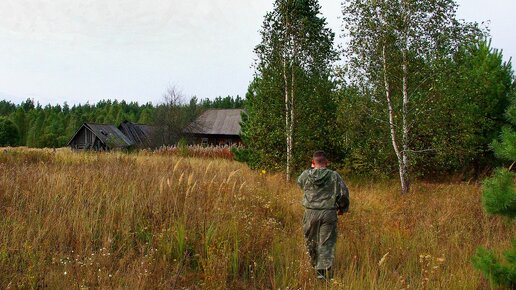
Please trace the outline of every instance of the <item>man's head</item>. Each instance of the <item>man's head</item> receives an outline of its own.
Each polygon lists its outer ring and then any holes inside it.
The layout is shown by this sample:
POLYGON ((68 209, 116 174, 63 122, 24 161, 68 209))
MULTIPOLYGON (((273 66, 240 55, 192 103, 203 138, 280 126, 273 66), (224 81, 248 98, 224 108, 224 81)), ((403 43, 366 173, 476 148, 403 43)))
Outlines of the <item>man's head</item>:
POLYGON ((322 167, 326 167, 328 163, 328 161, 325 155, 324 151, 318 151, 314 152, 312 161, 314 166, 314 167, 318 168, 322 167))

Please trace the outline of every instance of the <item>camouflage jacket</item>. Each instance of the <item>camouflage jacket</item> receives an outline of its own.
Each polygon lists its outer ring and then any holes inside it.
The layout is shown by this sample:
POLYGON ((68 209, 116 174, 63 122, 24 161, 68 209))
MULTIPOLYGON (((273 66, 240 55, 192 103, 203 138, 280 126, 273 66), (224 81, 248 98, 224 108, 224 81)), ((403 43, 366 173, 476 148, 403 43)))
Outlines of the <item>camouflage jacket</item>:
POLYGON ((339 209, 346 213, 349 207, 349 191, 341 177, 338 173, 332 170, 324 168, 320 169, 310 169, 306 170, 299 176, 297 181, 299 185, 304 191, 303 206, 308 209, 315 209, 319 210, 330 209, 339 209))

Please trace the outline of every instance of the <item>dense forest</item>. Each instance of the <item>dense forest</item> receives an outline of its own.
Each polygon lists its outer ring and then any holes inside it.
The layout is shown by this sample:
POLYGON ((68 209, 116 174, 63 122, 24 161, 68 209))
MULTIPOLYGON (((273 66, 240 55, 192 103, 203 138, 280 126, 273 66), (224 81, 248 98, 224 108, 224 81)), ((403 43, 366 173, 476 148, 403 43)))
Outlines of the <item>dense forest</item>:
MULTIPOLYGON (((43 106, 30 98, 20 104, 16 104, 4 100, 0 100, 0 146, 54 147, 53 148, 65 146, 70 139, 84 122, 113 124, 118 126, 123 121, 127 121, 144 124, 153 124, 158 121, 155 117, 165 104, 154 105, 150 103, 142 104, 132 102, 104 100, 94 104, 79 104, 70 106, 66 103, 62 105, 49 105, 43 106)), ((185 107, 193 105, 200 110, 212 108, 242 108, 244 100, 238 96, 228 96, 226 97, 218 97, 212 100, 208 99, 199 100, 194 97, 187 104, 179 103, 173 105, 180 107, 185 107)))

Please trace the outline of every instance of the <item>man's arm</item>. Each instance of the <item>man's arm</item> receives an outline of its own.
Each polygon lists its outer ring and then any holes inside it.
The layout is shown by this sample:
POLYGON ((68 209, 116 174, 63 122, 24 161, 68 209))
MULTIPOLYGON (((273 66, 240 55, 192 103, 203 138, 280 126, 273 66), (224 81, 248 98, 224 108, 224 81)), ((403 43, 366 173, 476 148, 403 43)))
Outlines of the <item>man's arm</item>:
POLYGON ((303 171, 299 177, 298 176, 297 183, 301 188, 302 189, 304 188, 304 184, 306 180, 307 173, 306 169, 305 171, 303 171))
POLYGON ((337 172, 337 197, 336 201, 338 209, 338 213, 339 215, 344 213, 348 211, 350 202, 349 199, 349 191, 346 185, 340 175, 337 172))

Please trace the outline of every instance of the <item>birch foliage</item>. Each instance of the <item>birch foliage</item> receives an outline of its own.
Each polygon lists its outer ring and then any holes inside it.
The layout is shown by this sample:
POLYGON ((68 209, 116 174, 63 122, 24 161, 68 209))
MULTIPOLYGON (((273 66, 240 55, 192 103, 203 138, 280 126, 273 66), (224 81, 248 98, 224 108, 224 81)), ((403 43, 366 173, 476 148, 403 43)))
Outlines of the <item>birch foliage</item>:
POLYGON ((383 120, 382 126, 389 132, 389 140, 384 140, 385 144, 389 144, 393 150, 397 161, 402 194, 410 190, 410 172, 414 153, 434 150, 431 148, 413 148, 413 128, 417 121, 428 112, 431 105, 429 94, 435 84, 436 75, 443 69, 440 65, 443 59, 451 57, 463 41, 476 37, 479 31, 475 25, 459 22, 456 18, 456 3, 452 0, 431 0, 427 1, 405 0, 348 0, 343 3, 344 31, 348 40, 344 53, 348 62, 347 71, 350 82, 384 114, 374 117, 383 120))
POLYGON ((302 167, 307 165, 312 151, 331 148, 329 134, 333 129, 336 108, 333 94, 334 84, 331 78, 332 72, 332 65, 338 56, 333 47, 334 34, 327 26, 326 20, 320 13, 320 6, 316 0, 276 0, 272 11, 265 15, 261 33, 262 40, 255 48, 257 59, 255 65, 255 77, 248 91, 246 105, 246 115, 243 119, 242 130, 243 138, 249 149, 248 161, 253 165, 285 171, 287 178, 302 167))

